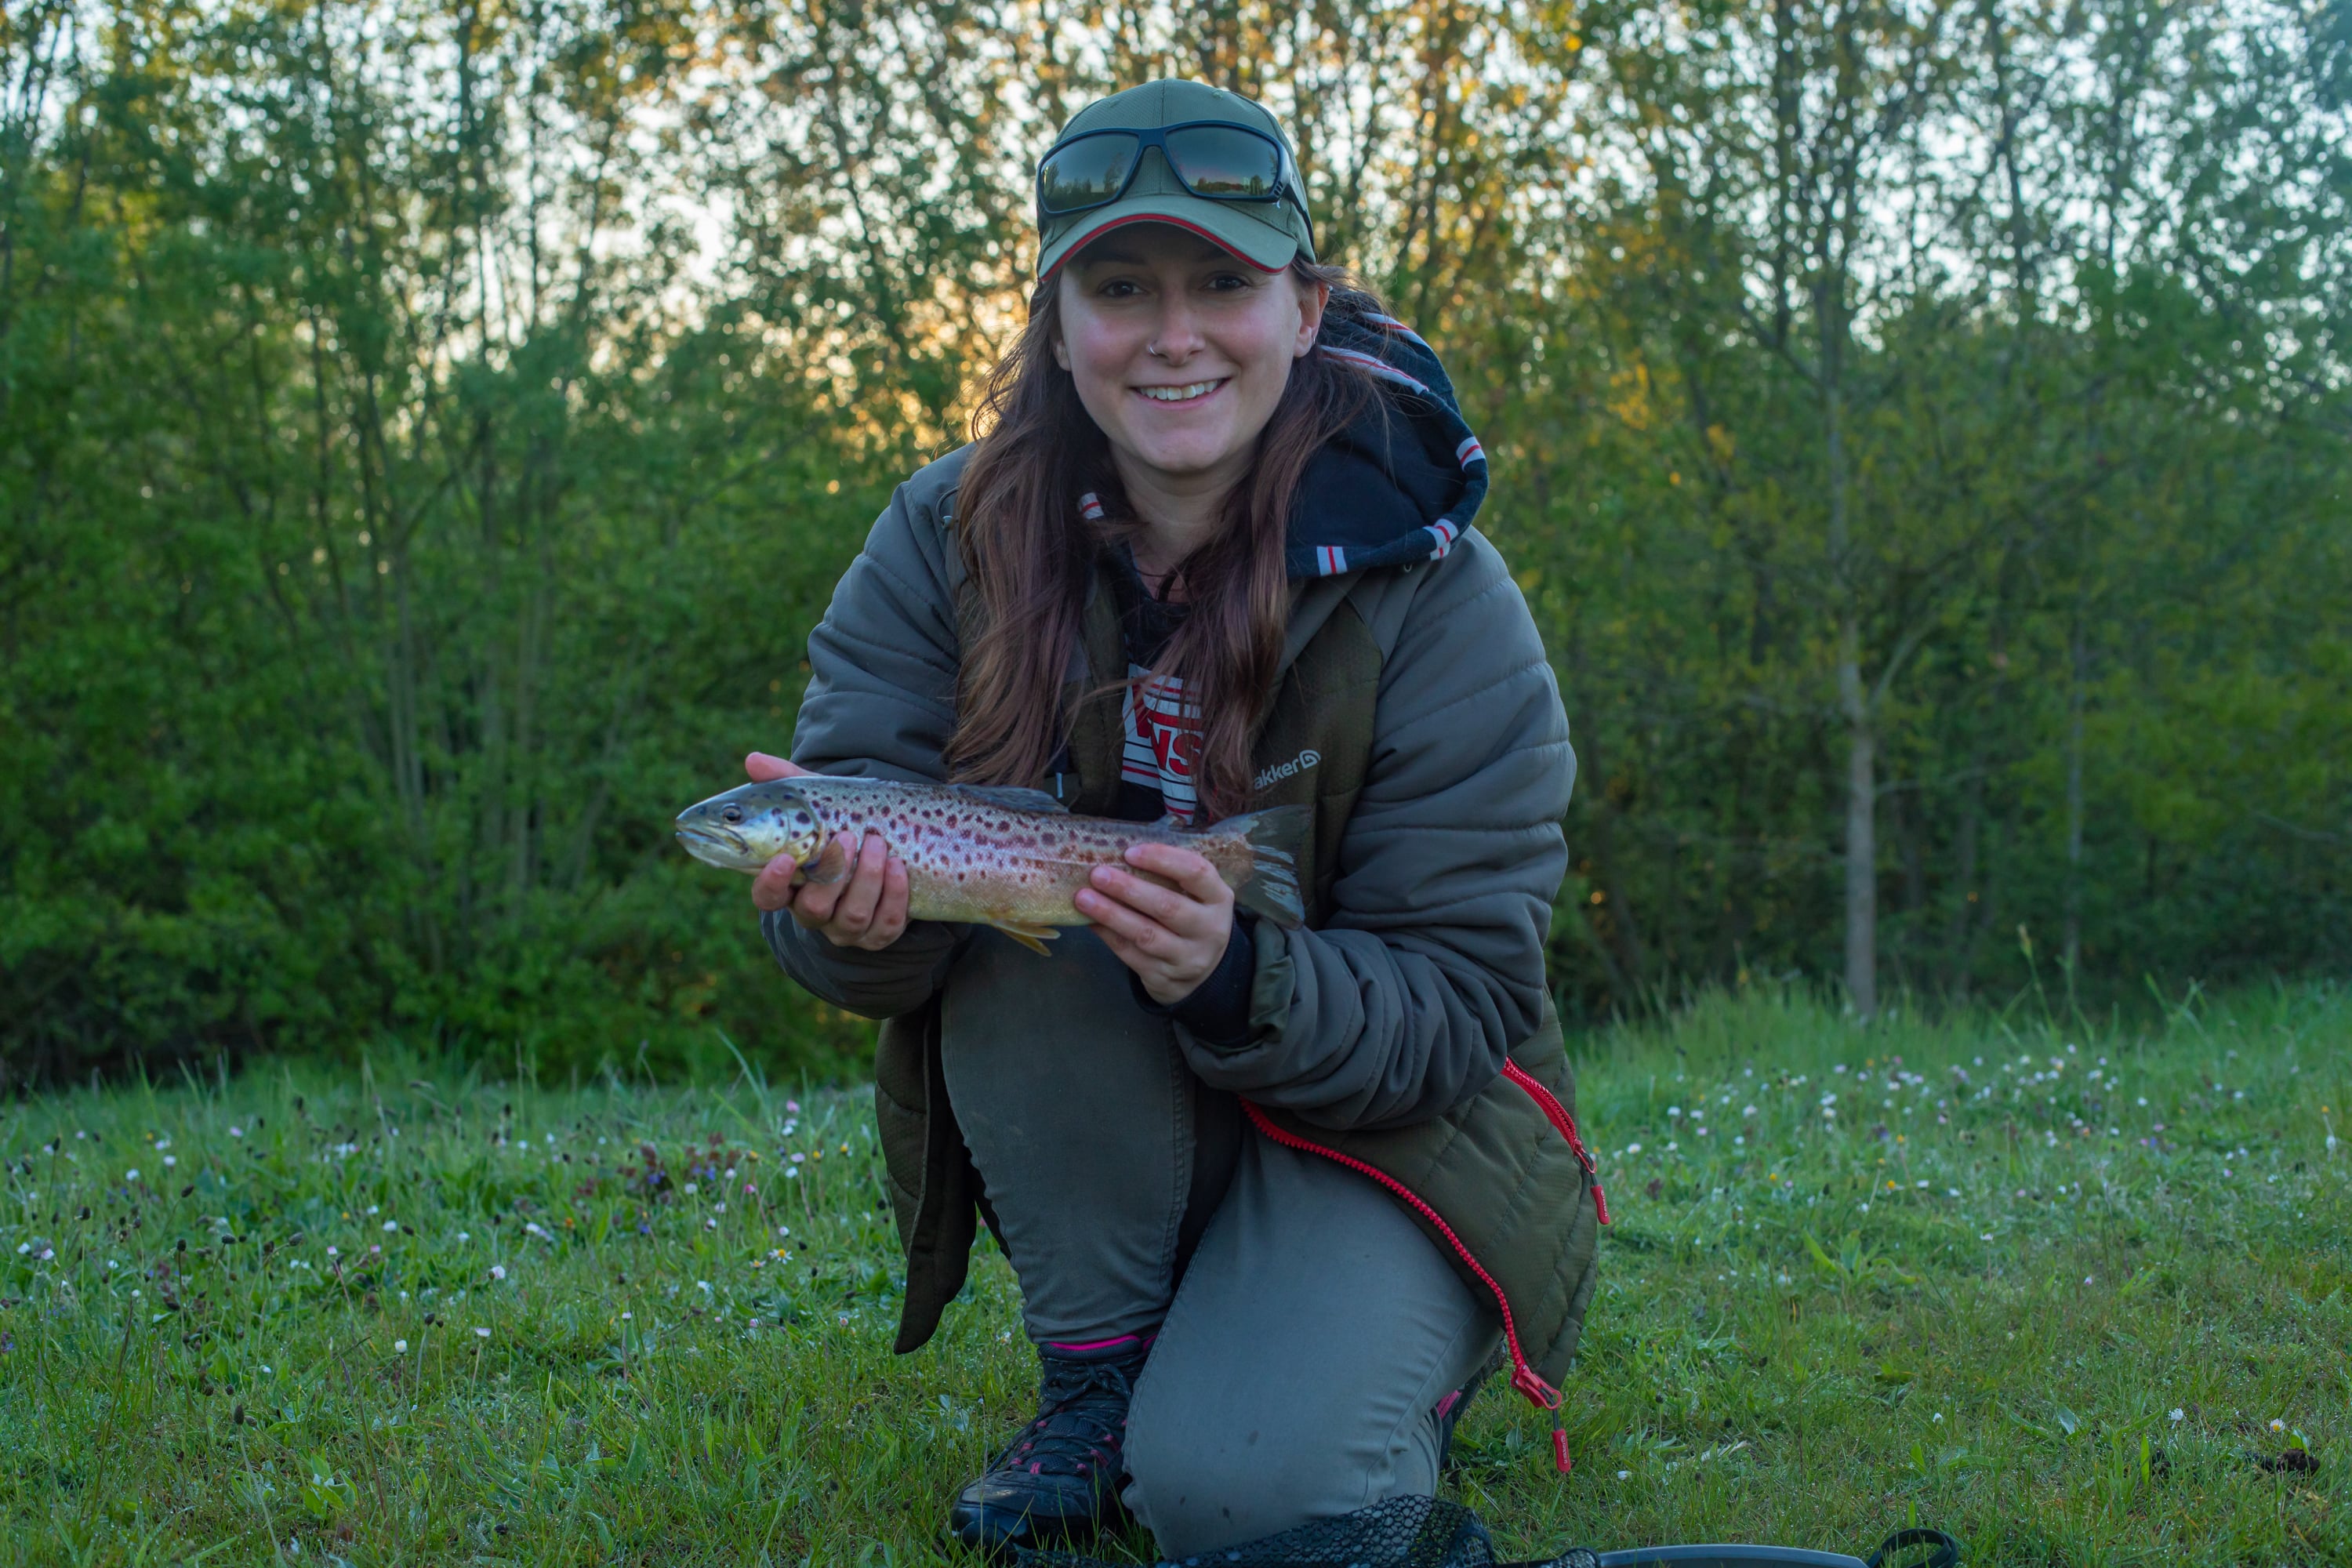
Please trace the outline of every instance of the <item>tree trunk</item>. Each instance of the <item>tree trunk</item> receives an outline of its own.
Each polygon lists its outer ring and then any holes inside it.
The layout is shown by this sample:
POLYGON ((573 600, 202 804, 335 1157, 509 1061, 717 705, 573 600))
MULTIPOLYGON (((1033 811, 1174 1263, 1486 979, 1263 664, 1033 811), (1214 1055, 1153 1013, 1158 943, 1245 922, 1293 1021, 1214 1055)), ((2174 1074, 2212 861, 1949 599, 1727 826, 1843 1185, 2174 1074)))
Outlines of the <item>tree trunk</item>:
POLYGON ((1859 700, 1861 682, 1854 650, 1856 638, 1850 616, 1842 632, 1839 679, 1841 689, 1851 693, 1848 712, 1847 806, 1844 835, 1845 981, 1854 1010, 1863 1019, 1872 1017, 1876 1010, 1874 761, 1875 737, 1859 700))
POLYGON ((1844 836, 1844 978, 1856 1016, 1868 1020, 1876 1011, 1875 747, 1871 708, 1861 669, 1861 631, 1852 546, 1848 475, 1842 419, 1843 322, 1837 300, 1824 310, 1822 371, 1828 490, 1830 561, 1840 600, 1836 670, 1838 700, 1847 729, 1847 805, 1844 836))
POLYGON ((2071 631, 2065 795, 2066 834, 2063 905, 2063 965, 2071 999, 2080 948, 2084 803, 2084 719, 2086 700, 2087 647, 2085 618, 2078 603, 2071 631))

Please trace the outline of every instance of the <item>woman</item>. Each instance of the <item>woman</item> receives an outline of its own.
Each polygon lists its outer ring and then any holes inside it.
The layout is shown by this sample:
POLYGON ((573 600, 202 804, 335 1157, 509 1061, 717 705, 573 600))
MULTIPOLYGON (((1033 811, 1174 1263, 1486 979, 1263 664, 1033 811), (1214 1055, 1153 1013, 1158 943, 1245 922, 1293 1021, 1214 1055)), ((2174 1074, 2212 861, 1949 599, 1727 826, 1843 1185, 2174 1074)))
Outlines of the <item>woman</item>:
POLYGON ((1551 1406, 1590 1292, 1593 1223, 1541 961, 1574 763, 1556 687, 1521 596, 1468 518, 1485 489, 1485 464, 1427 348, 1318 264, 1287 139, 1259 105, 1195 83, 1162 80, 1101 100, 1075 116, 1039 168, 1040 273, 1028 329, 992 377, 977 442, 917 473, 883 515, 814 636, 792 763, 753 754, 754 779, 805 771, 1043 787, 1081 813, 1203 824, 1260 805, 1309 804, 1316 827, 1300 849, 1311 918, 1297 931, 1254 921, 1200 856, 1151 844, 1097 871, 1075 903, 1089 922, 1044 959, 990 930, 908 921, 905 868, 877 837, 855 846, 847 880, 794 888, 788 858, 757 878, 753 895, 782 967, 818 996, 884 1024, 877 1104, 909 1275, 899 1350, 920 1345, 962 1280, 978 1211, 1014 1266, 1043 1370, 1039 1415, 950 1505, 953 1533, 985 1548, 1084 1534, 1126 1506, 1173 1556, 1224 1546, 1434 1486, 1452 1421, 1500 1342, 1521 1391, 1551 1406))

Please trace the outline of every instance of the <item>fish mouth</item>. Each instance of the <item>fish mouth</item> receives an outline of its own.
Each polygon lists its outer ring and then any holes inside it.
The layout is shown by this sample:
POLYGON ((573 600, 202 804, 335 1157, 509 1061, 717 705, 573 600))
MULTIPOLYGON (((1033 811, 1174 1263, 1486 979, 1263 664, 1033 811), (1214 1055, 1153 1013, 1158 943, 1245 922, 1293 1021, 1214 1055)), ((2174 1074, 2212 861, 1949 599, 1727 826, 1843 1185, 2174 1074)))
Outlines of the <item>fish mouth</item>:
POLYGON ((676 831, 676 837, 689 852, 700 858, 709 859, 715 855, 738 859, 749 858, 749 846, 740 836, 727 830, 702 824, 680 825, 676 831))

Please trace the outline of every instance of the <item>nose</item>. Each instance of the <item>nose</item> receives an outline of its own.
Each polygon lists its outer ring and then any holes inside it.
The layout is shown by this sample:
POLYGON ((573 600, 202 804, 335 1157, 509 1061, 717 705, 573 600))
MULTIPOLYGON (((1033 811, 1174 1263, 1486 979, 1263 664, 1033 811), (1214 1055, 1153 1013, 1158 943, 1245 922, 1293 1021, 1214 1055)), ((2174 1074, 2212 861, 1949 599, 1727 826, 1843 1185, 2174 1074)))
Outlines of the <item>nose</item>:
POLYGON ((1163 292, 1150 342, 1159 352, 1157 357, 1163 365, 1181 366, 1205 346, 1194 304, 1182 289, 1163 292))

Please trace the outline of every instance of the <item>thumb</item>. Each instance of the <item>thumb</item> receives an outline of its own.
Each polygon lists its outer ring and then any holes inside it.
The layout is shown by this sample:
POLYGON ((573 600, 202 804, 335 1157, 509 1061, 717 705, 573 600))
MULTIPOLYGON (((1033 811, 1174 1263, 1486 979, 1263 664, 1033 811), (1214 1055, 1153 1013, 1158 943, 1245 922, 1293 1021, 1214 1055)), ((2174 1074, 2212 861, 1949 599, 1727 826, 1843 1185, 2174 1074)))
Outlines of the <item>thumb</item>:
POLYGON ((776 779, 805 775, 809 771, 785 759, 756 751, 747 754, 744 763, 747 774, 754 782, 767 782, 776 779))

